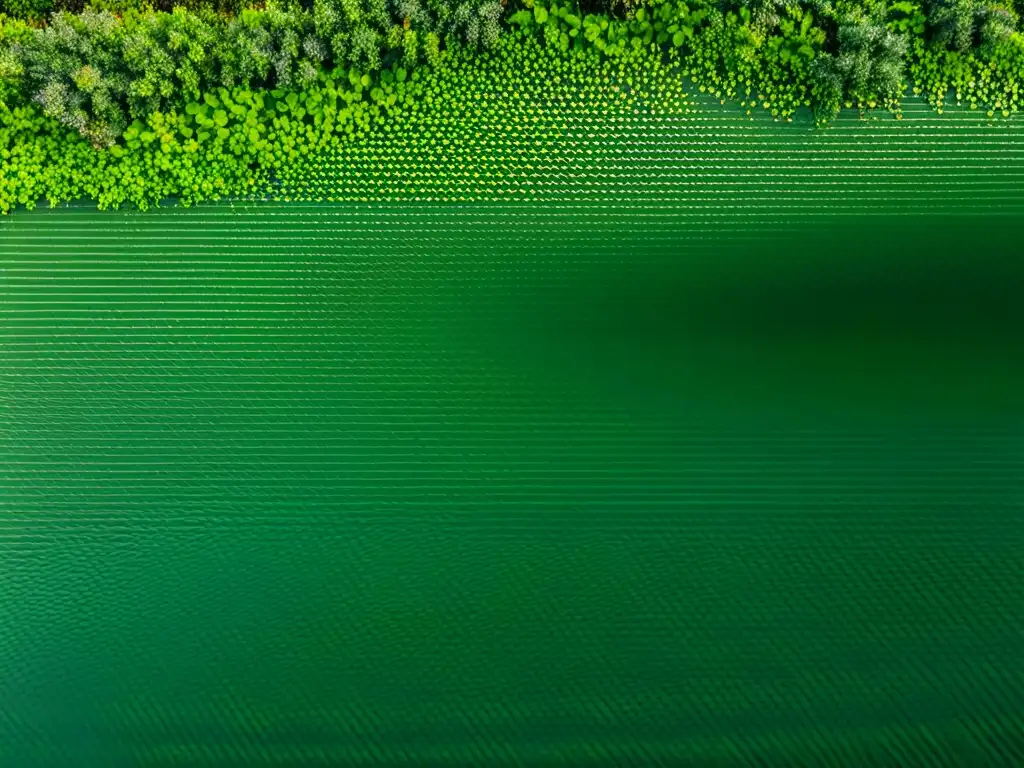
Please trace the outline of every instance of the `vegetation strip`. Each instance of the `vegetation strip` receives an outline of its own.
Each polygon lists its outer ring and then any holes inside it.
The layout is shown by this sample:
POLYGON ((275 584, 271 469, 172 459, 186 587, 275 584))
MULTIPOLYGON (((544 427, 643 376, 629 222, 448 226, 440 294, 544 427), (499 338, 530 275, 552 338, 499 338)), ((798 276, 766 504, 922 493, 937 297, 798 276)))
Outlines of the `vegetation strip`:
MULTIPOLYGON (((811 109, 820 125, 830 122, 843 106, 887 110, 900 118, 900 101, 911 88, 941 111, 952 93, 956 103, 1006 117, 1018 109, 1024 50, 1015 7, 979 0, 926 0, 925 4, 871 0, 614 0, 610 3, 479 0, 326 0, 245 7, 234 0, 162 2, 157 11, 120 0, 95 0, 87 7, 63 0, 0 0, 0 89, 0 210, 87 198, 104 208, 130 203, 142 208, 172 197, 187 205, 202 200, 273 193, 273 182, 316 166, 308 158, 334 158, 346 143, 371 131, 430 124, 434 100, 450 104, 476 75, 473 64, 483 51, 520 60, 525 53, 544 64, 532 76, 558 79, 570 60, 583 56, 592 68, 595 89, 615 99, 635 98, 633 80, 648 82, 647 92, 682 98, 674 84, 685 75, 702 91, 788 121, 801 106, 811 109), (668 88, 657 85, 659 70, 668 88)), ((561 96, 590 87, 576 67, 561 96)))

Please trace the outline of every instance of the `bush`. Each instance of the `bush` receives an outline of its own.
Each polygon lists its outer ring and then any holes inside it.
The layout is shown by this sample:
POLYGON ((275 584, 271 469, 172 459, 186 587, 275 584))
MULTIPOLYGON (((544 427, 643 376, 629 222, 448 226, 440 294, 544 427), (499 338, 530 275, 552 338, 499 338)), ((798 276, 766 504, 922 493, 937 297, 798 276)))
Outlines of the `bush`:
POLYGON ((52 0, 0 0, 0 13, 14 18, 30 20, 37 20, 44 19, 49 13, 52 7, 52 0))
POLYGON ((895 109, 906 87, 903 81, 904 59, 907 52, 906 39, 878 20, 856 15, 843 20, 839 27, 836 54, 823 52, 816 60, 812 71, 818 114, 826 119, 834 118, 843 102, 863 108, 874 108, 878 103, 895 109))
POLYGON ((973 48, 980 48, 990 51, 1000 43, 1006 41, 1016 29, 1017 16, 1012 7, 983 0, 930 0, 927 10, 931 39, 935 45, 966 54, 973 48))
POLYGON ((52 0, 0 0, 0 12, 15 18, 38 19, 44 18, 49 14, 50 10, 53 6, 52 0))

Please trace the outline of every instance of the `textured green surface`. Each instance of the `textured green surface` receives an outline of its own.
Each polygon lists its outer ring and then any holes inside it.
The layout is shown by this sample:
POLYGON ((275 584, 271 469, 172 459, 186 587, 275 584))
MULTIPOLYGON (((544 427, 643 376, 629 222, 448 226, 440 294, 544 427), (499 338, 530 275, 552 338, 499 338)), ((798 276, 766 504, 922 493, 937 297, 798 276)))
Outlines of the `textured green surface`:
POLYGON ((705 107, 671 125, 637 122, 627 131, 590 123, 577 141, 602 145, 603 160, 590 164, 569 144, 557 144, 550 168, 535 167, 538 201, 323 203, 238 203, 145 213, 94 213, 84 208, 19 213, 0 225, 0 757, 3 765, 253 764, 282 763, 821 765, 1008 765, 1021 762, 1024 701, 1024 574, 1020 224, 1024 142, 1019 128, 909 111, 903 123, 842 122, 826 133, 747 120, 705 107), (575 162, 592 185, 553 175, 575 162))

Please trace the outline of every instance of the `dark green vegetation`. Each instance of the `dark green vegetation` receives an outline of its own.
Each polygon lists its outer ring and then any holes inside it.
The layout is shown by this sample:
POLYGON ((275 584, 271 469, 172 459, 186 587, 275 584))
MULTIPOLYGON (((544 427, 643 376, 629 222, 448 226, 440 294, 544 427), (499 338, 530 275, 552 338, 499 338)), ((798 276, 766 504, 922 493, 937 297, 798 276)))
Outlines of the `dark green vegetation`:
POLYGON ((244 194, 265 194, 296 157, 336 151, 355 134, 385 129, 401 112, 418 107, 430 112, 431 95, 459 96, 475 75, 465 56, 492 50, 508 56, 542 56, 538 44, 554 53, 534 76, 553 80, 569 93, 593 86, 586 71, 560 82, 558 62, 583 55, 618 63, 595 84, 614 93, 628 93, 641 70, 659 66, 665 77, 689 76, 700 90, 789 121, 799 108, 810 108, 820 125, 831 121, 844 106, 865 110, 884 107, 899 117, 901 100, 911 89, 941 110, 948 100, 1003 117, 1017 109, 1024 62, 1024 44, 1014 7, 981 0, 867 1, 669 0, 605 6, 489 0, 331 0, 246 7, 230 3, 165 3, 161 12, 114 0, 98 0, 77 14, 32 6, 7 4, 0 27, 0 209, 87 197, 105 207, 130 202, 143 207, 169 197, 188 202, 244 194))

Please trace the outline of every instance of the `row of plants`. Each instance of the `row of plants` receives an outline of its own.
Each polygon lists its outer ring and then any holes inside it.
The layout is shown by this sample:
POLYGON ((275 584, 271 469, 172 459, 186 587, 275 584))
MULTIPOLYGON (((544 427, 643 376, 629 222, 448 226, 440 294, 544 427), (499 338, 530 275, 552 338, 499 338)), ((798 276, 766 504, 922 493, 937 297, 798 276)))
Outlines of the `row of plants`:
POLYGON ((493 49, 478 55, 465 49, 445 55, 443 67, 422 74, 418 99, 394 114, 378 129, 302 157, 284 167, 270 197, 275 200, 296 201, 341 200, 355 202, 434 201, 531 201, 548 204, 587 199, 606 203, 620 193, 623 178, 640 179, 647 165, 646 151, 656 144, 672 146, 677 124, 698 109, 687 95, 684 77, 667 73, 658 57, 643 49, 612 60, 591 48, 562 51, 537 40, 504 36, 493 49), (630 153, 636 136, 642 136, 640 157, 630 153))
MULTIPOLYGON (((80 13, 56 12, 45 24, 0 16, 0 208, 89 197, 105 207, 130 202, 143 207, 168 196, 190 202, 265 188, 290 161, 388 123, 402 109, 431 96, 416 89, 421 76, 439 68, 448 54, 492 48, 507 21, 514 42, 538 41, 557 54, 588 50, 607 60, 636 61, 638 54, 659 59, 667 71, 691 77, 700 90, 788 120, 800 106, 810 108, 824 124, 844 106, 891 109, 899 117, 899 101, 910 86, 941 110, 952 89, 958 103, 1006 115, 1019 108, 1018 84, 1024 76, 1024 38, 1016 30, 1016 11, 984 0, 928 0, 925 6, 906 0, 647 0, 589 11, 569 0, 523 0, 512 7, 495 0, 314 0, 311 5, 270 3, 231 14, 197 1, 195 9, 180 5, 167 12, 120 7, 117 13, 91 6, 80 13)), ((620 84, 625 92, 631 87, 627 73, 620 84)))

